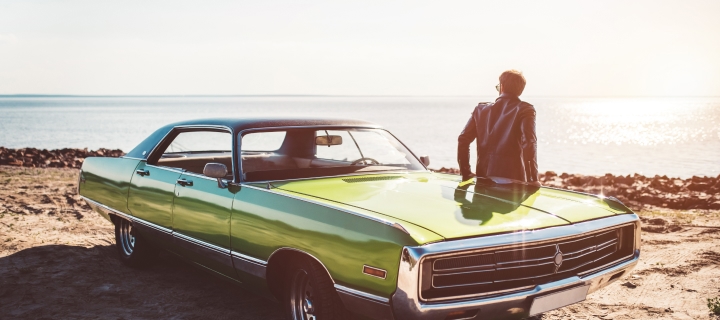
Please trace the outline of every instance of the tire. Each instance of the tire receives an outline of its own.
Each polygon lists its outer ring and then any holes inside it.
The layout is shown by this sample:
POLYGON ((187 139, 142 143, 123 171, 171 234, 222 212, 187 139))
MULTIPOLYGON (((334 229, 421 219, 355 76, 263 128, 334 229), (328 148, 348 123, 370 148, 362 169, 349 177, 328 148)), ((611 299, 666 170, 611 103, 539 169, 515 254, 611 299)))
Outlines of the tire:
POLYGON ((136 236, 135 233, 132 222, 118 217, 115 224, 115 232, 116 248, 123 263, 131 267, 141 267, 147 265, 149 262, 153 248, 145 241, 141 238, 136 236))
POLYGON ((322 266, 317 262, 305 257, 300 257, 290 263, 287 269, 285 277, 284 307, 287 319, 292 320, 318 320, 353 319, 352 315, 344 308, 334 288, 333 283, 322 266))

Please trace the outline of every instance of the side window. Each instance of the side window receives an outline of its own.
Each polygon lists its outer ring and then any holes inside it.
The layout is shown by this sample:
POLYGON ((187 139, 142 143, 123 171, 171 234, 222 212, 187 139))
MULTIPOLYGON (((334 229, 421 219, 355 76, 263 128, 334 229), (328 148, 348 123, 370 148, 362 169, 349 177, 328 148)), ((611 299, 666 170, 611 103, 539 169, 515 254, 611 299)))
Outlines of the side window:
POLYGON ((232 178, 232 136, 229 132, 219 131, 185 131, 179 133, 172 141, 164 151, 157 162, 158 165, 198 174, 203 174, 203 170, 206 164, 212 162, 224 164, 227 168, 228 172, 228 178, 232 178))
POLYGON ((164 154, 183 153, 200 153, 223 152, 230 152, 232 147, 232 138, 229 132, 201 131, 190 131, 179 133, 165 151, 164 154))
POLYGON ((253 152, 251 151, 264 152, 272 152, 277 150, 281 147, 286 135, 286 131, 278 131, 274 132, 264 132, 250 133, 243 136, 242 141, 241 151, 245 152, 246 151, 253 152))
POLYGON ((242 136, 241 145, 241 158, 242 168, 244 173, 258 171, 293 169, 298 167, 294 158, 283 153, 280 149, 288 136, 286 131, 276 131, 272 132, 261 132, 249 133, 242 136))

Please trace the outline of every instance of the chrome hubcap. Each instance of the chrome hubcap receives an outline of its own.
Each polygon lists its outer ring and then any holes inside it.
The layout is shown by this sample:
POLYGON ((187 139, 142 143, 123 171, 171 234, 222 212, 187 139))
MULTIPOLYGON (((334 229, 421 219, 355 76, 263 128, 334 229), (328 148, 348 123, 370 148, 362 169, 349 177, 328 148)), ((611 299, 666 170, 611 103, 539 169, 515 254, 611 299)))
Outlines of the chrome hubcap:
POLYGON ((125 255, 129 256, 133 253, 135 242, 135 237, 133 236, 133 232, 131 222, 125 220, 121 220, 120 225, 119 232, 120 244, 123 251, 125 255))
POLYGON ((290 301, 292 309, 293 320, 316 320, 315 310, 313 302, 314 296, 313 288, 309 280, 309 276, 305 270, 299 270, 293 275, 290 287, 290 301))

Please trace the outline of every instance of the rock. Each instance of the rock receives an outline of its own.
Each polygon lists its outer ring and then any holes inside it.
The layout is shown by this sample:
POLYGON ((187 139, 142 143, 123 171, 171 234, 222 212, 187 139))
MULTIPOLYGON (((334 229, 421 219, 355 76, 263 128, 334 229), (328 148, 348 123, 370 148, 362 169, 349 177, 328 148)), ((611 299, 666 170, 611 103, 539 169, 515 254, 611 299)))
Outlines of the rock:
POLYGON ((651 225, 668 225, 669 223, 669 222, 663 219, 659 218, 653 218, 655 219, 651 219, 643 220, 643 222, 651 225))
POLYGON ((638 286, 635 284, 630 282, 626 282, 621 285, 631 289, 634 289, 638 286))
POLYGON ((717 201, 713 202, 708 205, 708 209, 720 209, 720 201, 717 201))
POLYGON ((689 190, 696 191, 707 191, 710 187, 710 185, 706 182, 696 182, 694 181, 687 186, 687 187, 689 190))

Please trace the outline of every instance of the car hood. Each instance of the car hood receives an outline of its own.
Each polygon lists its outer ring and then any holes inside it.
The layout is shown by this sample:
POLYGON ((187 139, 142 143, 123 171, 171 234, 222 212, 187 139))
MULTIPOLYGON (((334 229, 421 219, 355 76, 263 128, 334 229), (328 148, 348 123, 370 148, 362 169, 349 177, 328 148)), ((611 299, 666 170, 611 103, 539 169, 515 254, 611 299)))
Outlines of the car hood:
POLYGON ((489 186, 470 184, 460 184, 460 176, 423 172, 419 173, 401 173, 329 178, 284 182, 273 182, 274 190, 298 196, 345 205, 369 211, 380 216, 389 216, 427 229, 447 239, 544 228, 575 223, 630 212, 625 207, 599 197, 556 189, 531 187, 515 184, 489 186))

